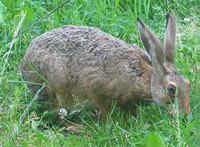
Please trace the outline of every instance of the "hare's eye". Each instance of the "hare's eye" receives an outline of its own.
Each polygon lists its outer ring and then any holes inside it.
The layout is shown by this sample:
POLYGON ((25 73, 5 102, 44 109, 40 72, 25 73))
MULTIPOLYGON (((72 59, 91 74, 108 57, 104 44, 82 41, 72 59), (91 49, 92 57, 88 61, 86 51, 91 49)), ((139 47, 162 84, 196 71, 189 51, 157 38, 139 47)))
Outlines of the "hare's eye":
POLYGON ((172 82, 170 82, 167 86, 166 88, 169 95, 174 96, 176 92, 176 83, 172 82))

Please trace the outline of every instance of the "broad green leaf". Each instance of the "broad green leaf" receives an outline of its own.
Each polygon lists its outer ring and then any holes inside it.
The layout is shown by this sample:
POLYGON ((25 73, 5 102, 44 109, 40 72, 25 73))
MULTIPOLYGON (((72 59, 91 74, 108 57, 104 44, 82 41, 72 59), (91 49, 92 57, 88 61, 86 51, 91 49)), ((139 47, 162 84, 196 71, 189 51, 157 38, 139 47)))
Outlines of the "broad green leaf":
POLYGON ((165 147, 166 145, 165 146, 160 136, 156 134, 148 134, 146 137, 146 142, 145 147, 165 147))

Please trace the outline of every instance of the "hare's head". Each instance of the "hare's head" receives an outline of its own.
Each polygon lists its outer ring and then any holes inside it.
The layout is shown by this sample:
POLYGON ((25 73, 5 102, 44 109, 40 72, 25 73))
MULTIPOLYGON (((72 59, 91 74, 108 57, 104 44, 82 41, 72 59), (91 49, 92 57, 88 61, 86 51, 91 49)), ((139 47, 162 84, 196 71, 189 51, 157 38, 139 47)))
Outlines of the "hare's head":
POLYGON ((166 16, 167 22, 165 38, 164 42, 164 46, 162 46, 159 40, 153 32, 139 19, 138 19, 137 23, 140 36, 144 46, 148 53, 152 61, 153 71, 151 79, 151 89, 152 97, 153 101, 154 101, 162 106, 166 107, 168 103, 169 103, 174 100, 176 93, 177 95, 180 109, 186 114, 184 115, 188 115, 190 111, 189 98, 189 80, 188 80, 182 76, 180 74, 177 70, 174 63, 175 51, 176 26, 176 22, 175 17, 171 14, 169 12, 166 16))

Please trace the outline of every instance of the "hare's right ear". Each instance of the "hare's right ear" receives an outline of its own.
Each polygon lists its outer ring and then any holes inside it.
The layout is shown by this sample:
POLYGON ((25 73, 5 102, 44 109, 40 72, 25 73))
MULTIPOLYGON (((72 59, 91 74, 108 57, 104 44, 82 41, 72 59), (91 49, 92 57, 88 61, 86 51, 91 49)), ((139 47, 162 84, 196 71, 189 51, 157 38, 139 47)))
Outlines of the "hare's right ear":
POLYGON ((159 40, 153 32, 146 26, 145 25, 140 19, 137 19, 137 24, 140 37, 144 46, 151 58, 152 62, 155 72, 159 73, 163 71, 164 58, 164 54, 163 49, 159 40))
POLYGON ((175 51, 175 47, 176 31, 176 22, 175 15, 174 17, 171 13, 167 13, 166 16, 166 30, 164 43, 165 57, 166 61, 172 63, 173 65, 174 61, 175 51))

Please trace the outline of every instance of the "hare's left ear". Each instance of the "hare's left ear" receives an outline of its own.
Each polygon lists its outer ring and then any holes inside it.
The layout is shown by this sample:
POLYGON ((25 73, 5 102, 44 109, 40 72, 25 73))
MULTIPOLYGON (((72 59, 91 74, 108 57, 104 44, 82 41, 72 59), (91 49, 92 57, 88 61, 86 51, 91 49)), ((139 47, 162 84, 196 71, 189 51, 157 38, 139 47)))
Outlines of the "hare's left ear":
POLYGON ((138 17, 137 22, 137 23, 139 35, 146 50, 150 56, 151 58, 154 71, 154 74, 158 80, 159 81, 163 78, 164 72, 164 54, 162 46, 159 39, 157 37, 154 33, 155 32, 151 31, 138 17))
POLYGON ((156 67, 160 65, 161 66, 163 66, 164 62, 164 54, 162 46, 159 39, 157 37, 154 33, 154 32, 149 29, 138 17, 137 22, 137 23, 139 35, 145 48, 147 52, 150 56, 152 61, 155 66, 156 67))
POLYGON ((175 16, 170 13, 167 13, 166 16, 166 30, 164 44, 164 51, 166 62, 172 63, 172 64, 174 63, 175 49, 176 32, 176 20, 175 16))

